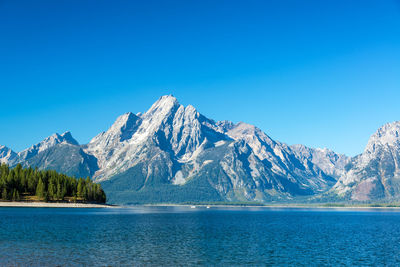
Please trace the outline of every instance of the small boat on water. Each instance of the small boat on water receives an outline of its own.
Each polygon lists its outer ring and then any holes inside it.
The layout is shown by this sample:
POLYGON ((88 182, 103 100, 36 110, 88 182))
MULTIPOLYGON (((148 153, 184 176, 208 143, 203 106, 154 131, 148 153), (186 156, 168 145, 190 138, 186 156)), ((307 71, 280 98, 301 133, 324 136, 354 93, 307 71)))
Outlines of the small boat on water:
POLYGON ((196 208, 196 206, 192 205, 191 207, 192 209, 196 208))
POLYGON ((211 208, 209 207, 211 206, 206 206, 207 209, 211 208))

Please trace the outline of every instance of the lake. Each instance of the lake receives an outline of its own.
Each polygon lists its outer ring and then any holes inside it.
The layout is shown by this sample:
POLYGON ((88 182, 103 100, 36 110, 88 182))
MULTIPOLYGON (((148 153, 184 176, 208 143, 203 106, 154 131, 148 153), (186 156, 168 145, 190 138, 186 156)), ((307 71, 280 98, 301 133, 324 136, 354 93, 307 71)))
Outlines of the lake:
POLYGON ((120 266, 143 265, 149 266, 204 265, 230 265, 321 266, 353 265, 400 266, 400 212, 393 210, 296 209, 252 208, 200 208, 192 209, 188 207, 134 207, 132 208, 108 208, 90 209, 68 208, 0 208, 0 265, 60 266, 103 265, 120 266))

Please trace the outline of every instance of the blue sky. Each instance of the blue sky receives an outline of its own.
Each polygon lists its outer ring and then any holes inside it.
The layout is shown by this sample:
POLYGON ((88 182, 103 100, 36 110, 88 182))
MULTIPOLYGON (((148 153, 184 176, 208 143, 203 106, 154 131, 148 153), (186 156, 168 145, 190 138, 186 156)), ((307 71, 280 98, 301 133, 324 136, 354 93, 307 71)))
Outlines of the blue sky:
POLYGON ((172 94, 184 105, 192 104, 203 114, 216 120, 246 121, 259 127, 273 138, 289 144, 301 143, 313 147, 325 147, 350 155, 361 153, 370 135, 382 124, 400 119, 400 1, 332 1, 277 1, 236 1, 232 0, 192 1, 61 1, 34 1, 0 0, 0 91, 1 95, 0 130, 0 143, 19 151, 56 132, 70 131, 80 143, 86 143, 98 133, 107 129, 120 113, 146 111, 161 95, 172 94))

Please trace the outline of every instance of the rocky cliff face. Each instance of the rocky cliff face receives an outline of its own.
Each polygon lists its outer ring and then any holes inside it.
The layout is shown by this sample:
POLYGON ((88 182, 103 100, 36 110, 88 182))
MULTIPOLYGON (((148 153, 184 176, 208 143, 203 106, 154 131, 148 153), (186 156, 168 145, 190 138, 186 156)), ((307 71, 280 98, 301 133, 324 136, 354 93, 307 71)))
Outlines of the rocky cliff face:
POLYGON ((37 167, 40 169, 53 169, 71 176, 82 177, 93 176, 94 172, 98 169, 97 164, 97 159, 91 155, 85 153, 80 145, 72 136, 70 132, 66 132, 62 134, 55 134, 34 145, 29 148, 18 153, 8 152, 8 156, 3 157, 0 153, 0 162, 14 166, 19 163, 26 167, 37 167))
POLYGON ((0 163, 5 163, 13 165, 17 160, 18 154, 13 151, 9 148, 4 146, 0 146, 0 163))
MULTIPOLYGON (((118 195, 115 190, 121 190, 120 195, 131 195, 134 200, 139 193, 165 185, 173 185, 181 189, 192 186, 193 181, 205 180, 203 185, 216 192, 222 200, 265 201, 275 198, 291 198, 298 195, 309 195, 328 190, 337 180, 327 175, 316 165, 304 158, 299 159, 287 145, 274 141, 259 129, 246 123, 215 122, 202 115, 192 106, 183 107, 173 96, 163 96, 146 112, 142 114, 127 113, 119 117, 109 129, 95 137, 85 148, 85 152, 96 156, 100 169, 92 176, 96 181, 103 182, 105 190, 110 187, 113 195, 118 195)), ((190 188, 191 194, 196 194, 195 188, 190 188)))
POLYGON ((72 138, 72 136, 70 132, 64 132, 66 133, 60 135, 56 133, 49 137, 48 137, 39 143, 35 145, 34 145, 27 149, 22 151, 23 152, 18 153, 18 157, 19 161, 24 161, 29 159, 50 148, 58 144, 64 143, 66 144, 75 145, 79 145, 77 141, 76 140, 72 138))
MULTIPOLYGON (((179 104, 175 97, 169 96, 163 96, 145 113, 136 115, 131 113, 125 114, 119 117, 109 130, 100 134, 91 140, 85 151, 94 155, 99 161, 100 170, 95 175, 95 179, 99 181, 106 180, 115 174, 120 173, 141 162, 150 160, 149 155, 155 147, 159 150, 166 153, 167 156, 175 161, 175 165, 183 164, 192 160, 206 145, 225 138, 225 136, 214 129, 211 121, 198 113, 194 107, 190 106, 185 107, 179 104)), ((172 170, 170 175, 175 174, 172 170)))
POLYGON ((350 163, 346 167, 346 171, 334 187, 334 192, 338 193, 340 196, 354 200, 363 201, 383 199, 400 198, 400 141, 400 122, 393 122, 385 125, 380 128, 371 136, 363 153, 351 159, 350 163))
POLYGON ((295 154, 302 160, 307 160, 318 166, 324 173, 337 179, 343 176, 345 172, 345 166, 350 162, 351 158, 346 156, 342 154, 338 154, 326 148, 320 149, 322 148, 311 148, 300 144, 296 144, 291 146, 290 147, 295 154))

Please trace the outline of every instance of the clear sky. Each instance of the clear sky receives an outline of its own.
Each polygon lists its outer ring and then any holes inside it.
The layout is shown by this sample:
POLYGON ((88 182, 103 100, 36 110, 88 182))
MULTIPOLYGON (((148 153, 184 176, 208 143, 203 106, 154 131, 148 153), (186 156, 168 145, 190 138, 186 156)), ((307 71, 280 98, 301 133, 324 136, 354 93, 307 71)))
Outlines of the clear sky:
POLYGON ((258 126, 274 139, 291 144, 300 143, 313 147, 327 147, 341 153, 355 155, 362 152, 370 135, 382 124, 400 119, 400 1, 299 0, 199 1, 140 1, 62 0, 36 1, 0 0, 0 144, 19 151, 56 132, 60 133, 69 130, 80 143, 85 143, 112 124, 118 115, 130 111, 134 112, 145 111, 162 95, 173 94, 184 105, 191 104, 207 117, 218 120, 244 121, 258 126))

